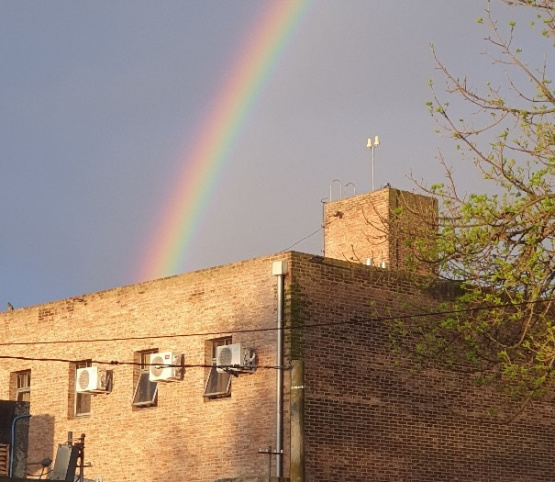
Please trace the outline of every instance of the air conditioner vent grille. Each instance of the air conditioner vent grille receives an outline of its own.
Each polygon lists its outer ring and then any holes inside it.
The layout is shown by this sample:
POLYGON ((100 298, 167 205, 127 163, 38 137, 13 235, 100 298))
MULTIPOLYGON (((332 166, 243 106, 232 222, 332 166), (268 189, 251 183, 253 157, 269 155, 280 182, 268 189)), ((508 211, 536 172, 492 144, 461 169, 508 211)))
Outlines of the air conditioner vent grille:
POLYGON ((233 353, 231 348, 225 346, 221 348, 219 355, 219 363, 224 366, 228 366, 232 364, 233 353))
POLYGON ((164 369, 163 365, 165 363, 163 358, 159 355, 155 356, 153 356, 150 361, 151 365, 150 369, 152 374, 157 377, 161 376, 164 369))
POLYGON ((79 387, 83 390, 86 390, 90 383, 90 374, 88 370, 82 370, 79 375, 78 382, 79 387))

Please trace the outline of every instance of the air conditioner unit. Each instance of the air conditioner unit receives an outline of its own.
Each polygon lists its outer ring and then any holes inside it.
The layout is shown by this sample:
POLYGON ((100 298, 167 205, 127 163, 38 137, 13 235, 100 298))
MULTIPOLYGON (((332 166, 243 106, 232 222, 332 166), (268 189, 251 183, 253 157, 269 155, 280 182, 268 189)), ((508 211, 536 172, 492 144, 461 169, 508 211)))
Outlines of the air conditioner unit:
POLYGON ((244 347, 239 343, 234 344, 224 345, 216 347, 216 359, 217 371, 221 373, 232 372, 236 373, 243 372, 253 372, 256 367, 256 355, 253 349, 244 347))
POLYGON ((100 369, 96 366, 91 366, 93 367, 79 368, 76 372, 76 392, 81 393, 107 393, 109 390, 109 372, 106 370, 100 369))
POLYGON ((150 357, 149 380, 152 382, 164 382, 180 380, 182 379, 182 354, 171 352, 160 352, 151 354, 150 357))

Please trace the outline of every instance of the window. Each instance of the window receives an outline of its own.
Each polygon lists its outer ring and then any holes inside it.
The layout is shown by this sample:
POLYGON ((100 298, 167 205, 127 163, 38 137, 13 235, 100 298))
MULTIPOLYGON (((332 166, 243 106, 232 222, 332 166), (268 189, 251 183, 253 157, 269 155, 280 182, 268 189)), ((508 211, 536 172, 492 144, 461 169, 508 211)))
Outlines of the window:
POLYGON ((31 375, 31 370, 26 370, 16 373, 15 396, 16 401, 30 402, 31 375))
MULTIPOLYGON (((75 390, 75 397, 74 412, 75 416, 79 416, 90 415, 91 409, 91 394, 83 393, 79 393, 75 390)), ((81 368, 86 368, 92 366, 91 360, 86 360, 75 363, 75 381, 76 383, 77 370, 81 368)))
POLYGON ((229 397, 231 394, 231 383, 232 375, 229 373, 221 373, 217 371, 216 365, 217 361, 216 356, 216 349, 220 346, 232 344, 232 338, 230 337, 210 340, 208 349, 210 356, 210 362, 212 366, 209 373, 204 392, 204 397, 211 398, 216 398, 229 397))
POLYGON ((157 406, 157 390, 158 386, 157 382, 151 382, 149 379, 150 355, 159 351, 154 349, 145 351, 137 352, 135 359, 138 364, 137 369, 135 372, 136 382, 132 406, 139 407, 157 406))

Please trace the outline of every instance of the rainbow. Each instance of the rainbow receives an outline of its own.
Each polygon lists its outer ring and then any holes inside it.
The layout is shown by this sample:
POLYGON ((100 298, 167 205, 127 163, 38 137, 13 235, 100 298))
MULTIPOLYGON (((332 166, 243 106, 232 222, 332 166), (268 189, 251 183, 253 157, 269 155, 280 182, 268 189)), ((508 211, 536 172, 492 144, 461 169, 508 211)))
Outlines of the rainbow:
POLYGON ((199 221, 221 171, 242 131, 249 114, 261 93, 269 77, 309 7, 311 0, 272 0, 262 3, 265 7, 253 30, 239 50, 240 54, 232 66, 231 73, 226 74, 226 80, 201 125, 195 142, 186 156, 181 172, 175 177, 176 181, 161 215, 161 220, 155 230, 153 238, 143 257, 145 261, 139 273, 140 281, 171 275, 182 269, 189 247, 197 230, 199 221))

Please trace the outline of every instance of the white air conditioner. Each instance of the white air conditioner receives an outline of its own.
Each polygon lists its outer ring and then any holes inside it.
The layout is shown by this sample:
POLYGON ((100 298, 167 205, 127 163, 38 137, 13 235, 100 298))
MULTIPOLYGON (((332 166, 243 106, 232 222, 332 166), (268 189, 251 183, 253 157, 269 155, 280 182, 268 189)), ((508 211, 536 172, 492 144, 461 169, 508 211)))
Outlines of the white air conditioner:
POLYGON ((216 347, 216 359, 217 371, 221 373, 230 372, 253 372, 256 367, 256 355, 253 349, 244 347, 239 343, 234 344, 224 345, 216 347))
POLYGON ((81 393, 107 393, 109 390, 109 372, 106 370, 100 369, 96 366, 91 366, 93 367, 79 368, 76 372, 76 392, 81 393))
POLYGON ((180 380, 182 379, 182 354, 171 352, 160 352, 151 354, 150 357, 149 380, 152 382, 164 382, 180 380))

